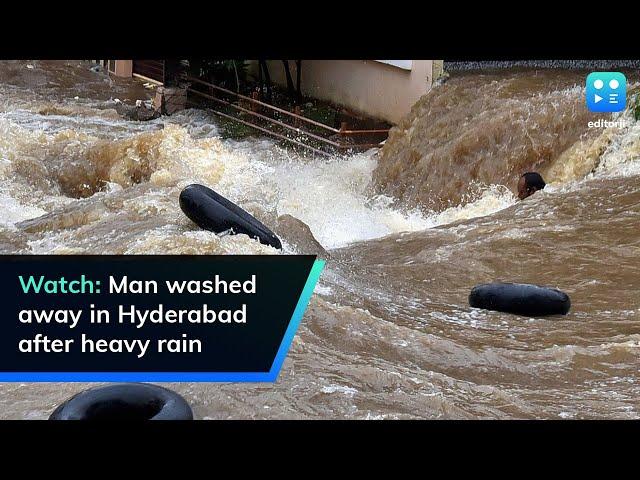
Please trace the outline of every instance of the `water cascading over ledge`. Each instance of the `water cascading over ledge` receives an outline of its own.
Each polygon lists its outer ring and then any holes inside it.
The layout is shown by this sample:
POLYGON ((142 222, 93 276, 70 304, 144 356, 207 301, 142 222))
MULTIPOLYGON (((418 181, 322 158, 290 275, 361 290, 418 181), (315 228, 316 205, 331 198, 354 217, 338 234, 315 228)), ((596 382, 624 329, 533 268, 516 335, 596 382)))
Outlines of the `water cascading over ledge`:
POLYGON ((409 114, 392 130, 380 156, 380 160, 373 177, 378 192, 392 195, 406 204, 438 210, 476 199, 483 185, 500 184, 509 186, 514 192, 517 179, 523 172, 533 170, 544 172, 564 153, 572 148, 579 154, 577 144, 590 143, 600 133, 587 127, 588 122, 598 117, 584 107, 584 72, 555 70, 511 70, 482 73, 454 73, 446 83, 433 89, 416 103, 409 114))

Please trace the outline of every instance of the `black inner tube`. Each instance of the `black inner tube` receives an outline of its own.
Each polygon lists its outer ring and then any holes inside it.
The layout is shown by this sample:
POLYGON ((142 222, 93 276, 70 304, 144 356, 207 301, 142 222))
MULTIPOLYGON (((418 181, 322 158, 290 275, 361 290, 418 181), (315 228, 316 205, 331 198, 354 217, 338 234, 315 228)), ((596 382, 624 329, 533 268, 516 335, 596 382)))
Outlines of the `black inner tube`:
POLYGON ((202 228, 217 233, 228 231, 237 234, 245 234, 253 238, 257 238, 262 244, 269 245, 277 249, 282 249, 281 241, 272 231, 250 214, 238 206, 206 186, 193 184, 184 188, 180 194, 179 200, 180 206, 185 215, 202 228))
POLYGON ((98 402, 89 406, 86 410, 84 419, 99 420, 149 420, 159 414, 163 406, 162 402, 156 399, 146 402, 140 402, 136 403, 129 400, 115 399, 98 402))
POLYGON ((489 283, 479 285, 473 288, 469 296, 469 303, 471 307, 504 312, 533 317, 553 315, 566 315, 571 307, 570 297, 565 293, 559 290, 532 284, 508 283, 489 283))
POLYGON ((193 414, 189 405, 180 395, 168 389, 154 385, 141 383, 128 383, 111 385, 89 389, 74 396, 59 406, 50 416, 48 420, 90 420, 103 421, 120 420, 124 421, 149 420, 193 420, 193 414))

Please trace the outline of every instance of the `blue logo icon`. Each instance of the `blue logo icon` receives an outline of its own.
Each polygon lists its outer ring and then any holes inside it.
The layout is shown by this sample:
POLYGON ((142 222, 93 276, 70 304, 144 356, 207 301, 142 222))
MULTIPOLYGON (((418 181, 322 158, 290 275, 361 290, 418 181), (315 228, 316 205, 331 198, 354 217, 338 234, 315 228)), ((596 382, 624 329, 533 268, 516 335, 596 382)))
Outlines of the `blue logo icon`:
POLYGON ((593 112, 619 112, 625 109, 626 103, 626 77, 621 72, 593 72, 587 76, 586 83, 586 104, 588 109, 593 112))

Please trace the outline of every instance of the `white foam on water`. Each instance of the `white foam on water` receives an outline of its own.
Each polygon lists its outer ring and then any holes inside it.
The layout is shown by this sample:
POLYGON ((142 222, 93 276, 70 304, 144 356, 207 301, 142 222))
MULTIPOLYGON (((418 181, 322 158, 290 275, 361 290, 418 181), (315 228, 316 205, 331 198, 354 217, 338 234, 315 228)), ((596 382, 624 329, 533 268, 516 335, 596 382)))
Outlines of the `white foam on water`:
MULTIPOLYGON (((151 182, 158 185, 169 185, 181 180, 203 182, 244 207, 251 213, 272 212, 278 215, 290 214, 306 223, 316 238, 325 248, 332 249, 397 233, 419 231, 468 219, 490 215, 515 204, 516 199, 509 189, 502 185, 478 186, 472 201, 437 212, 427 212, 399 207, 391 197, 372 192, 372 175, 378 163, 374 151, 349 156, 329 158, 305 158, 277 147, 271 140, 252 139, 241 142, 216 138, 217 128, 204 128, 209 119, 201 113, 187 112, 166 122, 164 130, 159 133, 158 156, 154 158, 156 171, 151 175, 151 182)), ((640 124, 634 123, 617 137, 602 156, 596 175, 632 175, 640 172, 640 124)), ((42 143, 45 147, 53 142, 75 140, 51 136, 44 123, 29 131, 13 122, 17 119, 8 117, 3 120, 11 125, 6 140, 16 136, 23 142, 42 143)), ((46 213, 38 208, 23 205, 4 194, 0 200, 6 211, 3 221, 11 224, 46 213)), ((5 142, 5 158, 13 154, 10 142, 5 142)), ((110 182, 107 192, 122 187, 115 182, 110 182)), ((132 128, 130 134, 139 134, 139 128, 132 128)), ((550 184, 549 194, 557 188, 550 184)), ((41 115, 30 113, 40 121, 41 115)), ((120 122, 126 127, 132 122, 120 122)), ((100 118, 100 122, 111 122, 100 118)))
POLYGON ((632 123, 613 138, 612 142, 602 155, 595 171, 588 177, 626 177, 640 175, 640 122, 632 122, 632 123))
POLYGON ((330 385, 322 388, 321 392, 326 394, 339 393, 343 394, 349 397, 353 397, 358 391, 357 389, 350 387, 342 385, 330 385))
POLYGON ((2 209, 2 214, 0 217, 0 225, 7 226, 12 226, 16 223, 43 215, 47 213, 46 211, 38 207, 25 205, 22 204, 12 197, 3 193, 0 193, 0 205, 2 209))
POLYGON ((333 290, 329 286, 320 284, 317 284, 314 290, 314 293, 323 296, 327 296, 333 294, 333 290))
MULTIPOLYGON (((256 215, 272 212, 278 215, 290 214, 307 224, 318 241, 326 248, 330 249, 402 232, 414 232, 463 219, 490 214, 512 204, 513 198, 505 187, 491 186, 475 201, 437 213, 425 213, 416 208, 408 210, 396 205, 391 197, 372 193, 372 175, 377 165, 375 151, 330 159, 302 157, 279 147, 269 139, 251 139, 243 141, 223 140, 216 136, 217 131, 203 112, 189 111, 165 121, 164 129, 145 137, 142 131, 154 130, 157 126, 150 123, 141 127, 135 122, 101 118, 102 111, 96 111, 96 122, 107 129, 116 141, 120 141, 123 128, 133 140, 107 156, 113 163, 105 190, 109 193, 129 185, 130 169, 153 170, 149 181, 157 186, 191 182, 204 183, 256 215), (152 152, 146 157, 139 157, 139 152, 152 152)), ((68 151, 65 145, 89 152, 98 139, 94 137, 93 123, 61 115, 45 116, 26 110, 1 115, 0 156, 9 164, 24 151, 33 152, 39 158, 45 158, 49 151, 68 151), (47 121, 72 122, 74 129, 61 132, 47 121)), ((0 200, 9 213, 3 221, 13 223, 47 213, 36 207, 25 206, 5 195, 0 200)), ((78 161, 83 162, 83 155, 77 154, 78 161)))
POLYGON ((419 231, 465 219, 492 214, 513 204, 516 199, 506 187, 498 185, 486 186, 478 199, 461 206, 452 207, 438 213, 426 214, 417 209, 406 210, 394 205, 392 198, 384 195, 372 195, 370 189, 372 174, 376 166, 376 159, 371 151, 361 154, 327 160, 316 159, 312 161, 288 161, 275 165, 272 177, 278 191, 278 214, 286 213, 297 217, 309 226, 317 240, 326 248, 337 248, 356 242, 378 238, 396 233, 419 231))
POLYGON ((351 243, 381 237, 395 232, 421 230, 428 227, 428 220, 417 211, 404 212, 391 206, 391 199, 383 196, 370 197, 368 189, 376 162, 371 152, 348 157, 334 158, 329 160, 317 159, 310 161, 285 161, 277 163, 273 172, 273 180, 278 191, 278 214, 289 214, 300 219, 307 224, 318 241, 326 248, 337 248, 351 243))
POLYGON ((448 208, 442 212, 436 213, 429 217, 431 227, 444 225, 462 220, 490 215, 515 204, 516 198, 506 186, 500 185, 491 185, 486 187, 478 199, 472 202, 448 208))

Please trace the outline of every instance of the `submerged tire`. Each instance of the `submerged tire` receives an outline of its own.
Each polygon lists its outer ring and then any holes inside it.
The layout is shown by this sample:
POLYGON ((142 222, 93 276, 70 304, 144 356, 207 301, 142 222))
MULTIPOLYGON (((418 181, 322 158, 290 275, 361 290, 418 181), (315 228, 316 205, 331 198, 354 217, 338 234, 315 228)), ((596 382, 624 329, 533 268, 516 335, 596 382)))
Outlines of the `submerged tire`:
POLYGON ((504 312, 533 317, 562 314, 567 314, 571 305, 569 295, 559 290, 531 284, 507 283, 490 283, 479 285, 473 288, 469 296, 469 303, 471 307, 504 312))
POLYGON ((180 206, 185 215, 203 229, 219 233, 231 230, 237 234, 244 234, 257 239, 263 244, 269 245, 277 249, 282 249, 281 242, 277 236, 263 224, 247 212, 209 188, 198 184, 192 184, 182 190, 179 200, 180 206))
POLYGON ((176 393, 165 388, 154 385, 141 383, 125 383, 93 388, 82 392, 72 397, 61 405, 50 415, 49 420, 193 420, 193 413, 186 400, 176 393))

